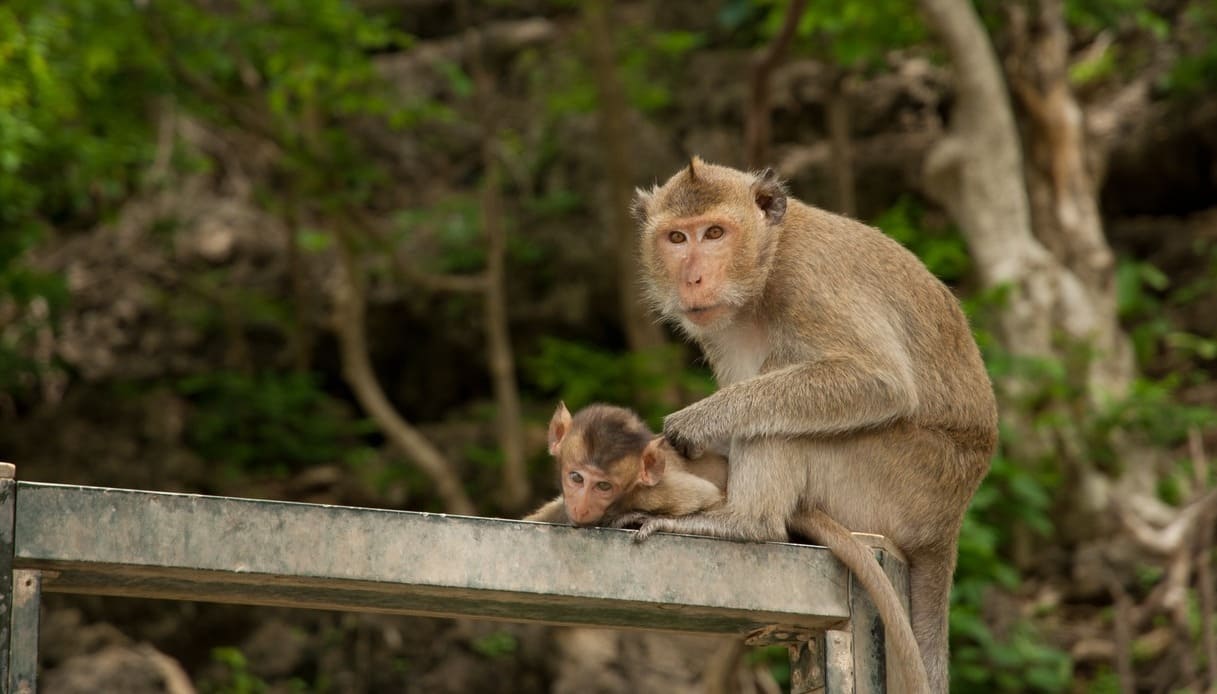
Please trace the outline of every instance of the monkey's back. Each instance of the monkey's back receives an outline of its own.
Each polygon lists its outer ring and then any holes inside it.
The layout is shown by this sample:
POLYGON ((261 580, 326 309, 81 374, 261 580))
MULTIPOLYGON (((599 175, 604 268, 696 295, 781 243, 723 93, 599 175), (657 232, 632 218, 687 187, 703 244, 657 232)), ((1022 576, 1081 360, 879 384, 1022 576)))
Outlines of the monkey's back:
MULTIPOLYGON (((914 422, 922 427, 943 430, 959 445, 973 448, 987 459, 995 449, 997 438, 997 410, 990 380, 967 320, 956 297, 912 252, 874 227, 792 200, 783 223, 783 234, 768 287, 799 287, 779 297, 766 292, 765 303, 786 308, 791 316, 807 312, 807 302, 812 304, 812 314, 824 314, 826 327, 842 320, 858 328, 858 335, 879 334, 896 339, 907 355, 918 390, 918 411, 914 422)), ((811 326, 804 326, 803 339, 823 345, 825 336, 811 326)), ((851 349, 851 344, 831 345, 834 349, 851 349)))

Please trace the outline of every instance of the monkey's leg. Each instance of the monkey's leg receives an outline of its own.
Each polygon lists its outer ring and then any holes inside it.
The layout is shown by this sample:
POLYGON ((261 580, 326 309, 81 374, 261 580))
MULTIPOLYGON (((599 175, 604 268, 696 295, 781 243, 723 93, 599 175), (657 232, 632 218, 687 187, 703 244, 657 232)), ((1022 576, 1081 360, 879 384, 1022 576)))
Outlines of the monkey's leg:
POLYGON ((922 652, 931 691, 940 694, 947 694, 949 686, 948 670, 949 666, 948 621, 949 599, 955 562, 956 547, 952 545, 947 553, 920 553, 909 556, 910 606, 911 627, 922 652))
POLYGON ((795 510, 807 485, 807 462, 795 443, 782 439, 767 439, 733 440, 728 458, 729 478, 726 503, 722 506, 702 513, 676 517, 649 517, 644 519, 635 540, 641 542, 655 532, 666 532, 758 541, 783 541, 787 539, 786 521, 795 510))

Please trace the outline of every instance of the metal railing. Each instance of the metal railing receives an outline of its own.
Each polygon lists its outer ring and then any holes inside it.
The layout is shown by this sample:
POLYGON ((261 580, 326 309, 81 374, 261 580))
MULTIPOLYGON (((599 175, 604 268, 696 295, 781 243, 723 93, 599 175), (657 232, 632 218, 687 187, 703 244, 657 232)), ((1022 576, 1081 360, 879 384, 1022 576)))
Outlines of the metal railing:
MULTIPOLYGON (((752 644, 787 644, 792 658, 792 692, 887 692, 882 624, 865 593, 824 547, 778 543, 760 544, 661 534, 640 545, 631 542, 631 531, 575 528, 499 519, 16 481, 12 465, 0 465, 0 608, 0 690, 23 693, 34 691, 37 672, 37 640, 40 591, 501 620, 740 636, 752 644)), ((907 569, 897 552, 879 545, 875 554, 901 595, 908 596, 907 569)))

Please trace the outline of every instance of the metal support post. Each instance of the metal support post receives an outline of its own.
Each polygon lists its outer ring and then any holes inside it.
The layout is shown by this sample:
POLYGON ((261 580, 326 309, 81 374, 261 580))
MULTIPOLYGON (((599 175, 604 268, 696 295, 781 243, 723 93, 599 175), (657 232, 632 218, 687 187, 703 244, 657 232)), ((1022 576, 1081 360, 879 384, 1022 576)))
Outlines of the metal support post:
POLYGON ((15 466, 8 463, 0 463, 0 693, 5 694, 12 692, 10 676, 11 641, 12 637, 11 622, 13 614, 13 565, 15 530, 15 493, 16 489, 15 466))
POLYGON ((10 680, 12 694, 33 694, 36 690, 38 667, 38 651, 40 602, 42 571, 17 569, 13 573, 13 609, 11 622, 10 665, 10 680))

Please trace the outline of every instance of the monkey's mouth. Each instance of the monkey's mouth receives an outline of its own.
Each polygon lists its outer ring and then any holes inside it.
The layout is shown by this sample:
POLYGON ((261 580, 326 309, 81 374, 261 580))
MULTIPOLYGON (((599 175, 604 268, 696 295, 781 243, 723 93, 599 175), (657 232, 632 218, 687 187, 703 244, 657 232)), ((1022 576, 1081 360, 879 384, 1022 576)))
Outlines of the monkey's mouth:
POLYGON ((684 313, 687 318, 696 325, 703 326, 708 324, 714 321, 722 315, 726 310, 725 306, 721 304, 714 305, 688 308, 684 309, 684 313))

